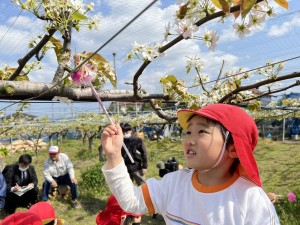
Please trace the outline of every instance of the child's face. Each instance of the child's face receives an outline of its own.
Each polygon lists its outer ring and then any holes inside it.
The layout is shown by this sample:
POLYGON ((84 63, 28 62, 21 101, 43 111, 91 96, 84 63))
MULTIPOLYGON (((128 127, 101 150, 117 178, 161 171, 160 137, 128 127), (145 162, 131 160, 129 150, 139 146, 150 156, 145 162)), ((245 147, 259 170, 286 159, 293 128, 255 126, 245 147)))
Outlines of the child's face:
POLYGON ((216 162, 220 153, 224 143, 224 139, 222 133, 220 125, 218 123, 214 123, 210 121, 206 118, 199 116, 194 116, 189 122, 189 123, 183 143, 184 154, 186 161, 187 167, 196 169, 197 170, 203 170, 210 169, 216 162))

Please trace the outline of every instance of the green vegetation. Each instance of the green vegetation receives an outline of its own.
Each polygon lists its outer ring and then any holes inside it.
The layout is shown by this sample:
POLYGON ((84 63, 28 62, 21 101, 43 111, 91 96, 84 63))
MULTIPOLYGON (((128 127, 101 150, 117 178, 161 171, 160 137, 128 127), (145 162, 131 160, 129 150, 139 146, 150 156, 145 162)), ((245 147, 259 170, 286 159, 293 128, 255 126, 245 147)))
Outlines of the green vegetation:
POLYGON ((9 154, 9 150, 5 147, 1 147, 0 150, 0 157, 4 157, 8 155, 9 154))
MULTIPOLYGON (((300 147, 299 142, 276 142, 269 140, 260 140, 255 153, 261 173, 261 178, 266 192, 274 192, 281 196, 275 205, 282 224, 287 225, 296 225, 300 219, 300 203, 298 199, 296 202, 291 203, 287 201, 287 192, 294 192, 299 200, 300 192, 300 147)), ((69 199, 54 199, 52 202, 56 209, 57 216, 66 220, 66 225, 94 225, 98 212, 105 208, 106 201, 109 195, 109 191, 104 181, 104 178, 100 170, 102 163, 99 163, 98 150, 90 151, 82 147, 82 142, 79 140, 73 141, 65 140, 61 146, 61 151, 67 153, 72 160, 74 164, 76 175, 79 181, 79 192, 80 194, 79 201, 82 207, 79 209, 72 209, 69 199)), ((148 150, 149 160, 148 177, 155 177, 159 178, 156 166, 157 161, 164 161, 173 155, 184 166, 184 161, 182 155, 182 148, 180 142, 172 142, 168 140, 158 141, 145 141, 148 150)), ((43 162, 48 157, 46 149, 39 152, 37 158, 32 152, 33 160, 33 164, 38 172, 40 189, 43 182, 43 162)), ((143 224, 161 225, 165 224, 161 216, 157 216, 154 220, 150 214, 143 217, 143 224)), ((21 152, 5 158, 6 163, 16 162, 21 152)), ((95 150, 100 145, 100 140, 95 140, 95 150)), ((19 208, 18 210, 22 211, 27 209, 19 208)))

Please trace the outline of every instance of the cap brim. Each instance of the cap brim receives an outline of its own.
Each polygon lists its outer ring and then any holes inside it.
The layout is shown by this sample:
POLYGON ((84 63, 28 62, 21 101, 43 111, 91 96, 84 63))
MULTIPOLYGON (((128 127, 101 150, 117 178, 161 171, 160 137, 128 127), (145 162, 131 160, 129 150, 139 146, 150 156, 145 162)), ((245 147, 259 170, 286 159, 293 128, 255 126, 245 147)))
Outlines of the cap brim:
MULTIPOLYGON (((60 218, 56 218, 57 222, 57 225, 63 225, 65 221, 65 220, 60 218)), ((42 220, 42 224, 47 224, 55 220, 53 219, 45 219, 47 220, 42 220)))
MULTIPOLYGON (((46 224, 47 224, 55 220, 55 218, 51 218, 47 219, 41 220, 43 225, 46 224)), ((37 213, 35 211, 32 212, 37 213)))
POLYGON ((185 109, 184 110, 180 110, 177 112, 177 116, 179 123, 183 129, 183 130, 187 130, 188 125, 189 125, 188 121, 191 116, 193 115, 197 115, 205 117, 213 120, 218 121, 218 119, 217 119, 211 115, 205 113, 200 111, 200 110, 197 111, 185 109))
POLYGON ((63 225, 65 222, 65 220, 60 218, 57 218, 57 225, 63 225))

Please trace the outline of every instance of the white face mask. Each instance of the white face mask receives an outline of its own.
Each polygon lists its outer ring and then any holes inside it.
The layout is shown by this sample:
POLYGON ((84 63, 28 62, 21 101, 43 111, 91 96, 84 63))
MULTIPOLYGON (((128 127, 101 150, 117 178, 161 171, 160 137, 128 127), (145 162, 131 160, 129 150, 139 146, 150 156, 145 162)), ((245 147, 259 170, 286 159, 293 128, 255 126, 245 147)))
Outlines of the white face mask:
POLYGON ((125 133, 123 137, 126 138, 130 138, 131 136, 131 134, 129 133, 126 134, 125 133))
POLYGON ((19 165, 19 170, 23 172, 24 171, 25 171, 30 167, 28 166, 24 168, 25 167, 20 167, 19 165))

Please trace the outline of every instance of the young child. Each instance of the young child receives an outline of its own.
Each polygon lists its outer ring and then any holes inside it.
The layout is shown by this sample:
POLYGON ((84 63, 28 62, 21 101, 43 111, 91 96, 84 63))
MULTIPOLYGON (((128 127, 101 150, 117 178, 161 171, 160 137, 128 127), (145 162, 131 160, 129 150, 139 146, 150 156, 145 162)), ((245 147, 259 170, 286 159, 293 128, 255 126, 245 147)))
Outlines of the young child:
POLYGON ((28 211, 35 214, 39 217, 42 222, 43 225, 62 225, 64 224, 64 220, 60 218, 57 218, 56 216, 54 207, 49 203, 47 202, 39 202, 33 205, 32 205, 28 211))
POLYGON ((122 210, 117 201, 114 195, 111 195, 108 199, 107 201, 106 208, 97 215, 96 220, 96 224, 99 225, 140 225, 140 219, 141 215, 137 215, 132 213, 128 213, 122 210))
POLYGON ((254 225, 268 225, 279 224, 278 218, 273 205, 263 190, 259 176, 258 169, 253 153, 258 139, 258 132, 254 121, 248 114, 238 107, 225 104, 212 104, 196 111, 190 110, 179 110, 178 115, 179 122, 186 133, 183 143, 183 149, 186 165, 189 169, 183 169, 167 174, 160 181, 153 178, 148 179, 146 183, 138 187, 133 186, 125 167, 121 154, 122 140, 123 140, 122 131, 119 125, 114 126, 110 125, 105 128, 102 134, 102 145, 107 157, 107 161, 102 170, 109 186, 124 211, 138 213, 161 213, 167 225, 173 224, 200 225, 217 224, 254 225))

